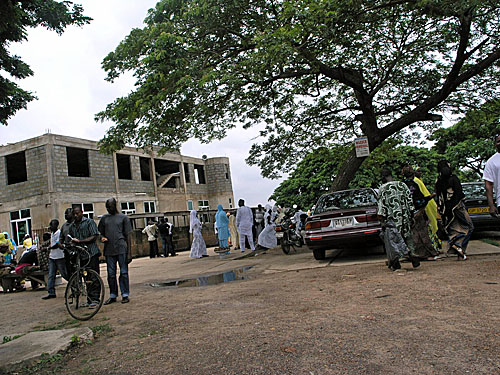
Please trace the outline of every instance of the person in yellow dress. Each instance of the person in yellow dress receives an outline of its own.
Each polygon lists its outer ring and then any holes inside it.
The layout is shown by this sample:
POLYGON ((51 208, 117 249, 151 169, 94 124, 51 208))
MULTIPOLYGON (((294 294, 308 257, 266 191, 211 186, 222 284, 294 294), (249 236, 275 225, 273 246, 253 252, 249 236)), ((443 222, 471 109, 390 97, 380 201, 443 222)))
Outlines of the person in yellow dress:
MULTIPOLYGON (((431 199, 428 203, 425 209, 427 216, 429 220, 429 234, 430 238, 434 246, 440 253, 442 249, 442 244, 441 240, 437 236, 438 227, 437 220, 438 218, 437 205, 434 199, 431 199)), ((421 179, 422 173, 421 168, 415 168, 415 173, 414 182, 418 185, 420 190, 425 198, 431 195, 424 183, 421 179)))

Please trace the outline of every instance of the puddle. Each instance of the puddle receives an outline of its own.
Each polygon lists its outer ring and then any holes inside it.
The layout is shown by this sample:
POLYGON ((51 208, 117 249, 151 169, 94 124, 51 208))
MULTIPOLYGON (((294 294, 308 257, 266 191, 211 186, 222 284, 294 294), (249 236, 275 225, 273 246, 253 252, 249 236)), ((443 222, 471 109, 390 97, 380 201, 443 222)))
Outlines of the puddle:
POLYGON ((146 284, 149 286, 157 288, 160 287, 197 287, 202 286, 213 285, 235 281, 240 280, 249 280, 248 276, 244 274, 254 266, 247 266, 236 269, 222 273, 206 275, 199 276, 194 278, 180 279, 170 281, 162 282, 157 282, 146 284))

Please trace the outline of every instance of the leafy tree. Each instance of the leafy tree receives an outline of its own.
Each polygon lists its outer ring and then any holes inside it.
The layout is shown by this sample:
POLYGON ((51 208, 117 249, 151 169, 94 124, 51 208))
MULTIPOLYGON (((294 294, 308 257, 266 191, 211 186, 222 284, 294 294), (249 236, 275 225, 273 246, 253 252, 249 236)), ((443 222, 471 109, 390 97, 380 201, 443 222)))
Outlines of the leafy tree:
MULTIPOLYGON (((16 79, 22 79, 33 75, 33 71, 19 56, 11 55, 8 50, 9 45, 14 42, 22 42, 27 40, 27 29, 40 26, 61 34, 67 26, 75 24, 81 26, 90 22, 91 18, 82 15, 83 9, 80 5, 74 4, 70 1, 40 0, 1 0, 0 5, 0 72, 4 72, 16 79)), ((22 89, 14 82, 4 75, 0 75, 0 123, 6 126, 8 120, 19 110, 26 107, 28 103, 36 98, 32 93, 22 89)))
MULTIPOLYGON (((351 147, 343 146, 338 146, 332 149, 321 148, 310 153, 300 162, 290 176, 277 187, 270 198, 275 200, 278 204, 288 207, 296 204, 303 208, 308 208, 315 204, 320 196, 328 191, 339 170, 340 166, 348 156, 351 147)), ((424 182, 432 192, 437 175, 436 168, 437 162, 443 157, 434 150, 412 146, 401 146, 399 140, 391 138, 387 140, 366 159, 349 184, 349 188, 366 187, 378 187, 381 182, 380 173, 383 168, 389 168, 396 178, 401 178, 401 169, 408 164, 421 169, 424 182)))
POLYGON ((460 170, 462 179, 470 181, 475 181, 482 178, 482 174, 486 161, 495 153, 495 149, 493 141, 493 136, 500 131, 500 99, 496 99, 488 102, 479 108, 469 111, 464 118, 451 127, 435 131, 431 138, 436 142, 433 148, 451 163, 456 169, 460 170))
MULTIPOLYGON (((245 127, 263 123, 262 143, 253 144, 247 163, 260 165, 264 177, 276 177, 280 171, 289 171, 295 164, 296 156, 314 149, 351 142, 355 136, 366 135, 373 151, 387 139, 417 126, 431 130, 442 117, 438 113, 482 102, 485 98, 498 96, 500 45, 500 4, 496 0, 242 0, 162 0, 149 12, 144 29, 135 29, 102 62, 110 82, 127 71, 133 71, 137 80, 136 89, 126 96, 117 99, 96 116, 97 120, 115 122, 101 141, 102 150, 109 151, 119 149, 129 142, 144 147, 154 144, 173 149, 193 136, 205 142, 224 137, 229 129, 241 124, 245 127)), ((363 161, 352 149, 337 172, 332 189, 346 188, 363 161)))

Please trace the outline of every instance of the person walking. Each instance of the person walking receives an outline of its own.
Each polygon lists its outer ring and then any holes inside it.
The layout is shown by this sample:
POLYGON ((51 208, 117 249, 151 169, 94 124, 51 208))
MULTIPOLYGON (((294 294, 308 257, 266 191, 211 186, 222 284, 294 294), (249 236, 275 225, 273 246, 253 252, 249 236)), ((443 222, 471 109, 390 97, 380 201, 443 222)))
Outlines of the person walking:
POLYGON ((169 252, 170 256, 176 256, 175 249, 173 242, 173 233, 174 225, 168 221, 168 218, 165 218, 165 224, 167 228, 167 232, 166 243, 167 255, 169 252))
POLYGON ((228 241, 230 234, 228 224, 229 226, 229 220, 221 204, 218 204, 217 209, 216 217, 217 231, 219 243, 219 247, 222 249, 229 249, 229 245, 228 241))
MULTIPOLYGON (((84 217, 81 207, 77 206, 73 210, 74 220, 69 229, 69 235, 72 237, 71 242, 78 244, 86 245, 89 253, 90 257, 87 267, 100 274, 99 258, 101 254, 99 249, 96 243, 99 233, 96 223, 91 219, 84 217)), ((101 292, 99 283, 92 283, 92 287, 89 290, 89 307, 95 307, 99 302, 100 294, 101 292)))
POLYGON ((121 303, 128 303, 130 294, 128 264, 132 260, 131 247, 131 239, 132 227, 129 218, 125 215, 118 212, 116 199, 110 198, 105 203, 108 214, 103 215, 99 223, 98 228, 101 235, 101 240, 104 244, 104 256, 106 257, 107 271, 107 278, 110 291, 110 297, 103 303, 106 305, 117 302, 118 290, 118 285, 116 276, 117 270, 117 262, 120 270, 119 283, 122 298, 121 303))
POLYGON ((69 279, 68 275, 65 261, 64 256, 64 252, 59 244, 60 238, 59 222, 57 219, 53 219, 49 224, 49 228, 51 232, 50 245, 49 249, 50 251, 49 255, 48 272, 48 295, 41 298, 45 300, 53 298, 56 298, 55 283, 56 273, 58 269, 60 273, 65 280, 69 279))
POLYGON ((205 242, 202 235, 201 228, 201 223, 197 216, 197 211, 193 209, 190 213, 190 232, 193 236, 193 240, 191 246, 190 258, 200 258, 208 256, 205 242))
POLYGON ((463 192, 461 183, 457 176, 453 174, 450 164, 447 160, 442 160, 438 162, 437 168, 439 175, 436 183, 437 203, 444 230, 449 237, 448 242, 448 254, 458 254, 458 259, 467 260, 466 251, 474 226, 466 209, 464 203, 465 196, 463 192))
POLYGON ((150 252, 150 257, 151 259, 159 256, 159 253, 157 241, 158 233, 158 229, 156 225, 153 221, 154 220, 149 220, 147 226, 143 229, 142 233, 146 234, 148 239, 150 252))
POLYGON ((264 220, 266 225, 264 229, 261 233, 258 238, 258 245, 264 248, 269 249, 273 248, 277 246, 277 241, 274 222, 272 222, 272 210, 270 205, 266 205, 265 209, 266 211, 264 216, 264 220))
POLYGON ((245 240, 247 239, 251 249, 253 252, 255 249, 255 245, 253 239, 253 235, 252 231, 253 225, 253 215, 251 209, 245 205, 244 199, 240 199, 238 203, 239 207, 237 211, 236 218, 236 224, 238 229, 239 241, 241 252, 245 252, 245 240))
POLYGON ((413 256, 414 252, 414 245, 411 230, 412 217, 414 209, 410 189, 402 182, 393 180, 392 174, 389 170, 384 168, 381 172, 383 184, 379 190, 378 205, 377 214, 382 224, 384 240, 388 258, 388 266, 392 271, 401 268, 399 259, 407 255, 414 268, 420 266, 420 262, 413 256), (396 241, 399 246, 392 246, 396 241))
POLYGON ((429 220, 426 213, 426 207, 428 203, 433 197, 432 195, 424 196, 424 195, 419 186, 414 180, 415 174, 413 168, 408 165, 402 168, 403 181, 407 186, 411 193, 413 203, 415 210, 412 223, 412 236, 415 247, 415 256, 421 259, 431 260, 435 260, 439 253, 438 249, 435 248, 429 234, 429 220))

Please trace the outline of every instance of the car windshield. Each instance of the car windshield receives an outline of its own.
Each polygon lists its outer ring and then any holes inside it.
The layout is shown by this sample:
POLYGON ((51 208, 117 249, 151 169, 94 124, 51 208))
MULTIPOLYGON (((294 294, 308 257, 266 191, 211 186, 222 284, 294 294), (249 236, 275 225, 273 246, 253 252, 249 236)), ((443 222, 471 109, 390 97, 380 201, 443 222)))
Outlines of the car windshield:
POLYGON ((485 187, 484 183, 479 182, 477 183, 466 183, 462 185, 463 191, 466 198, 467 199, 484 199, 486 198, 485 191, 485 187))
POLYGON ((345 209, 372 206, 376 205, 377 200, 373 190, 369 189, 355 189, 351 190, 341 191, 322 196, 319 201, 315 210, 315 214, 333 210, 345 209))

